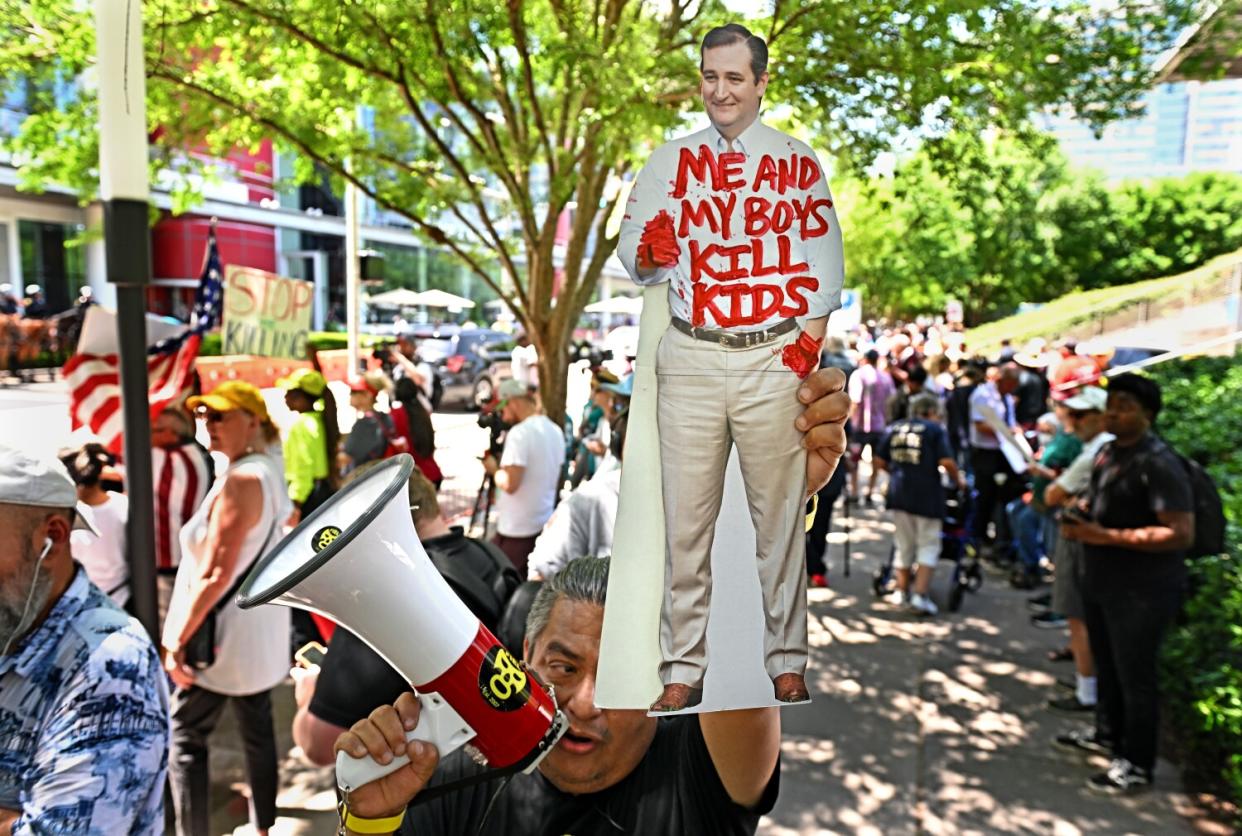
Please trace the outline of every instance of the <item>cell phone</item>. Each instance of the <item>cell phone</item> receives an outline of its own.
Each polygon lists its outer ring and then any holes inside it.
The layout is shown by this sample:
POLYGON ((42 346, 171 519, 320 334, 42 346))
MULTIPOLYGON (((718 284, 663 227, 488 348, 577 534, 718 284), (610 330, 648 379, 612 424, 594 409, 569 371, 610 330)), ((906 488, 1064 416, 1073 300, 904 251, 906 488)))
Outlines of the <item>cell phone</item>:
POLYGON ((320 643, 316 641, 310 641, 297 650, 294 655, 294 659, 299 666, 308 669, 314 666, 321 666, 326 655, 326 648, 320 643))

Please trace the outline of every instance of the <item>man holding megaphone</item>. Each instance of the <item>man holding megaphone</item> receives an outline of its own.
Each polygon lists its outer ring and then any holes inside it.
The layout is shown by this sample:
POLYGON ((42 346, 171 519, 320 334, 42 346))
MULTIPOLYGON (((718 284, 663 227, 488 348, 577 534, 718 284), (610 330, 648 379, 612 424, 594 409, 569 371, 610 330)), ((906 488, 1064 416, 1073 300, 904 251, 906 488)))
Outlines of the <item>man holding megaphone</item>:
MULTIPOLYGON (((506 782, 481 783, 427 800, 434 789, 483 772, 461 751, 441 759, 436 747, 408 736, 428 721, 415 695, 406 693, 392 706, 381 707, 337 740, 336 750, 350 759, 372 758, 383 766, 408 756, 409 764, 347 792, 342 818, 347 833, 482 834, 517 836, 616 834, 751 834, 777 800, 780 735, 779 708, 763 708, 654 719, 641 710, 598 709, 595 705, 595 681, 609 560, 583 557, 570 563, 542 589, 530 613, 524 650, 528 672, 551 692, 567 724, 564 734, 539 763, 536 774, 515 775, 506 782)), ((806 433, 808 489, 815 490, 828 481, 845 446, 843 426, 849 407, 842 372, 828 368, 811 375, 799 389, 799 399, 807 406, 797 422, 806 433)))

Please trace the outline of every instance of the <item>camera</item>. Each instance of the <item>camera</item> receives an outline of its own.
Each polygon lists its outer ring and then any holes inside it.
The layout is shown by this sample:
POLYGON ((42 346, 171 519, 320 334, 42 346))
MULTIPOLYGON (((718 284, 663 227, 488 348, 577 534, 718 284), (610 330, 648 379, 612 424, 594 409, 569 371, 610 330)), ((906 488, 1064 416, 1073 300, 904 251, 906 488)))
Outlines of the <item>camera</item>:
POLYGON ((503 434, 512 426, 503 420, 500 411, 493 409, 488 411, 481 411, 477 419, 477 425, 481 428, 489 430, 489 440, 488 453, 498 459, 504 448, 503 434))
POLYGON ((596 346, 584 340, 570 345, 570 363, 585 361, 591 369, 596 369, 605 362, 613 358, 613 352, 596 346))

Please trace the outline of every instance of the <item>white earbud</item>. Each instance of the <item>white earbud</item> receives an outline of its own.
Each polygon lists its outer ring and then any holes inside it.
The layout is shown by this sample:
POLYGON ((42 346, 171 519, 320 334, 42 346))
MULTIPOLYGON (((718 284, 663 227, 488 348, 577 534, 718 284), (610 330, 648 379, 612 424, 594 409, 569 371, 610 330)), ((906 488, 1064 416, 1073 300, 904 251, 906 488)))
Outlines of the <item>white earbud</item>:
POLYGON ((54 545, 54 541, 49 537, 45 537, 44 546, 39 558, 40 561, 45 557, 52 547, 54 545))

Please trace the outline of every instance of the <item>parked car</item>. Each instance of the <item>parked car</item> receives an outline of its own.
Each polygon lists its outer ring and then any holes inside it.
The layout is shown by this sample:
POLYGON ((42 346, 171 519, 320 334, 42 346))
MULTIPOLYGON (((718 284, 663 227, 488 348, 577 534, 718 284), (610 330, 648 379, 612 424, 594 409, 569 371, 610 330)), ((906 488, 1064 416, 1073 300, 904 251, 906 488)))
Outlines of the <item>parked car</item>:
POLYGON ((472 410, 491 401, 496 388, 503 379, 511 376, 509 360, 513 344, 512 337, 505 333, 488 329, 468 329, 453 334, 419 339, 417 344, 419 357, 432 366, 435 375, 432 399, 433 407, 438 409, 442 404, 460 403, 472 410))

